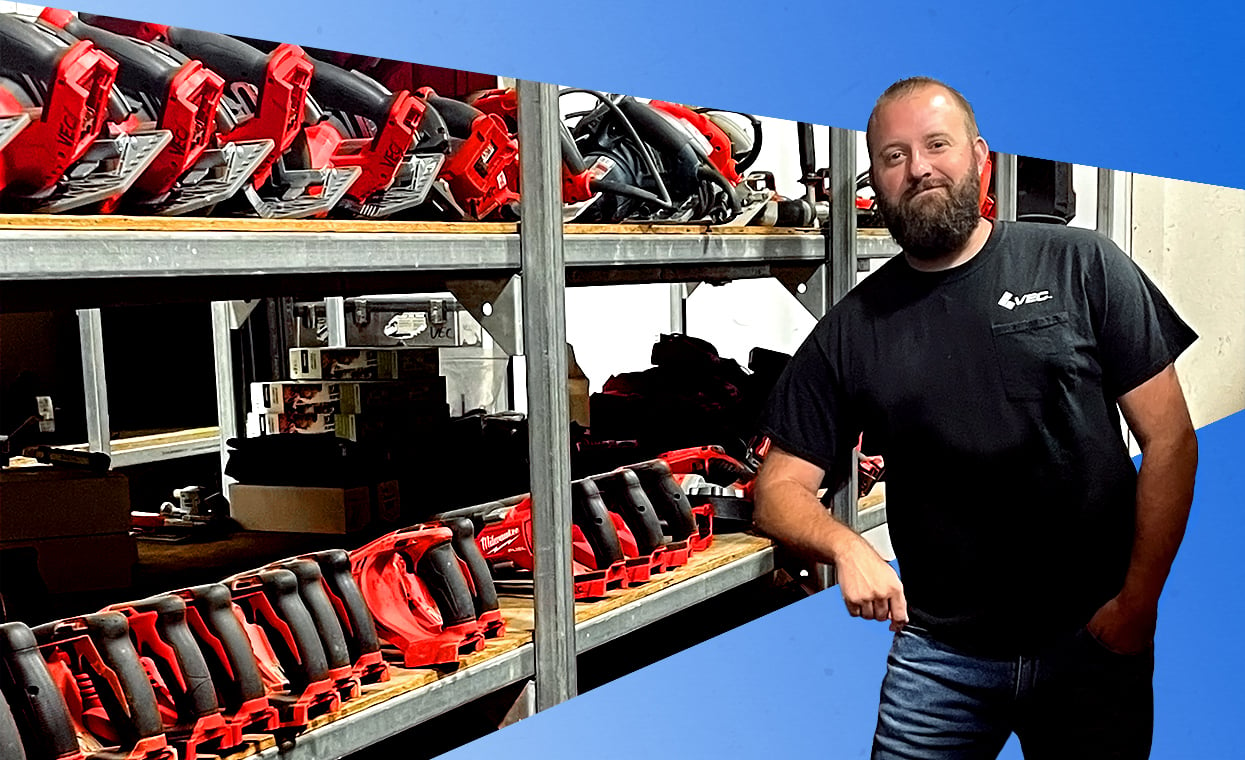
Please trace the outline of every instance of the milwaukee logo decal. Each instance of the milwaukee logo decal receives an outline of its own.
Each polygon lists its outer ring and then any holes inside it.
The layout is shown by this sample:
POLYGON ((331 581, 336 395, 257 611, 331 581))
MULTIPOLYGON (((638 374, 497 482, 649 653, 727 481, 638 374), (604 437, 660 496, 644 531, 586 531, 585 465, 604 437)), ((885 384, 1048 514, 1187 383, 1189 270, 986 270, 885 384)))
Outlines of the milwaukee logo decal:
POLYGON ((515 541, 519 536, 519 527, 508 529, 502 533, 490 535, 484 535, 480 537, 480 542, 482 553, 487 556, 492 556, 515 541))
POLYGON ((1029 293, 1021 296, 1015 296, 1009 291, 1005 291, 997 303, 1004 308, 1012 310, 1021 305, 1037 303, 1051 299, 1050 291, 1044 290, 1029 293))

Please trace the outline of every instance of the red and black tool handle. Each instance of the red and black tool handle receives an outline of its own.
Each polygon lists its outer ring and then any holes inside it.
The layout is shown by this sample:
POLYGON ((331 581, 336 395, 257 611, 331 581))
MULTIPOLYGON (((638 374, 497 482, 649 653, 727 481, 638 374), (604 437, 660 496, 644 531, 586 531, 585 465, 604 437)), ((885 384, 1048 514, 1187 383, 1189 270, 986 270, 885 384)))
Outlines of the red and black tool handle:
POLYGON ((597 484, 589 479, 583 479, 572 483, 571 495, 572 523, 579 528, 592 551, 595 561, 595 569, 605 569, 624 559, 624 553, 615 527, 597 484))
POLYGON ((620 515, 635 538, 637 549, 641 555, 648 555, 664 545, 666 541, 658 518, 644 490, 636 473, 626 470, 621 470, 589 478, 598 486, 606 507, 620 515))
POLYGON ((388 120, 391 108, 396 99, 396 95, 376 81, 326 62, 313 59, 314 70, 309 93, 321 107, 366 117, 377 124, 378 128, 388 120))
POLYGON ((482 111, 464 102, 438 95, 426 88, 420 92, 421 97, 439 113, 450 135, 457 138, 464 139, 471 135, 476 120, 485 116, 482 111))
POLYGON ((131 22, 126 20, 80 12, 79 18, 87 24, 121 34, 125 34, 149 41, 163 41, 190 58, 200 61, 229 81, 240 81, 258 84, 264 80, 268 63, 268 56, 252 46, 223 34, 196 30, 179 27, 131 22))
POLYGON ((65 38, 49 30, 8 14, 0 14, 0 39, 4 39, 4 45, 0 47, 0 71, 29 74, 35 79, 50 82, 55 77, 59 63, 73 44, 65 38))
POLYGON ((63 697, 56 687, 48 671, 34 634, 23 622, 12 622, 0 626, 0 686, 9 700, 20 728, 30 760, 76 760, 82 757, 73 723, 63 697))
POLYGON ((442 617, 444 626, 448 627, 473 622, 477 617, 473 598, 465 576, 451 542, 446 542, 427 549, 417 563, 416 574, 424 581, 442 617))
POLYGON ((278 562, 273 567, 290 571, 297 578, 299 596, 309 614, 324 650, 330 670, 351 666, 350 653, 346 638, 325 586, 320 568, 313 560, 294 559, 278 562))
POLYGON ((297 577, 289 570, 264 570, 231 579, 230 585, 234 598, 248 615, 248 619, 268 630, 270 643, 294 692, 300 692, 310 684, 325 681, 329 675, 327 656, 316 629, 315 623, 299 595, 297 577))
POLYGON ((636 474, 644 491, 648 496, 653 507, 664 526, 665 533, 673 540, 678 541, 686 540, 698 533, 697 521, 690 503, 685 493, 675 480, 668 464, 658 459, 630 465, 625 468, 636 474))
POLYGON ((475 539, 476 532, 474 523, 467 517, 451 517, 440 521, 452 531, 451 545, 454 551, 467 567, 471 581, 473 605, 477 616, 499 609, 499 602, 494 582, 488 565, 475 539))
MULTIPOLYGON (((87 670, 87 674, 96 685, 97 694, 109 717, 110 725, 125 746, 132 746, 147 738, 163 736, 163 724, 150 680, 131 641, 128 624, 124 615, 116 612, 102 612, 41 625, 32 630, 42 649, 63 645, 78 651, 92 645, 102 664, 115 678, 121 693, 116 693, 110 685, 109 673, 87 670), (84 639, 90 643, 81 644, 84 639)), ((92 657, 79 657, 78 662, 91 663, 92 657)))
POLYGON ((167 594, 123 604, 109 606, 108 610, 126 614, 139 650, 152 657, 166 684, 177 686, 174 696, 181 719, 194 719, 217 713, 220 709, 215 688, 205 657, 195 640, 187 621, 187 606, 179 596, 167 594))
POLYGON ((227 709, 233 712, 247 702, 264 696, 266 691, 255 657, 241 623, 235 615, 232 596, 228 588, 221 584, 209 584, 186 589, 179 593, 193 611, 190 617, 192 630, 205 646, 201 648, 218 694, 227 709))
POLYGON ((174 59, 167 52, 155 50, 150 46, 130 37, 115 33, 86 23, 69 11, 45 7, 39 18, 43 22, 64 30, 78 39, 88 39, 120 64, 116 83, 124 89, 140 92, 153 96, 163 103, 168 96, 173 80, 185 62, 174 59))
POLYGON ((332 596, 332 602, 337 611, 340 620, 344 622, 343 631, 346 635, 351 658, 356 661, 363 655, 378 652, 380 648, 375 623, 352 573, 349 553, 344 550, 336 549, 305 555, 317 563, 332 596))

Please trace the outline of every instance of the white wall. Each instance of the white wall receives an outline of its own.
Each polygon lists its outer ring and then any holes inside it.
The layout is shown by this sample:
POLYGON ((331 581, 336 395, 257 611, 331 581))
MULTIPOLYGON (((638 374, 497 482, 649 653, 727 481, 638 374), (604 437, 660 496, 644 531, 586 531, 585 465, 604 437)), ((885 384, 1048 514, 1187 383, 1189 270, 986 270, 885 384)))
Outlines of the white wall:
POLYGON ((1132 242, 1133 258, 1160 288, 1182 317, 1199 333, 1200 338, 1177 363, 1196 427, 1245 409, 1245 191, 1140 175, 1134 176, 1132 242))

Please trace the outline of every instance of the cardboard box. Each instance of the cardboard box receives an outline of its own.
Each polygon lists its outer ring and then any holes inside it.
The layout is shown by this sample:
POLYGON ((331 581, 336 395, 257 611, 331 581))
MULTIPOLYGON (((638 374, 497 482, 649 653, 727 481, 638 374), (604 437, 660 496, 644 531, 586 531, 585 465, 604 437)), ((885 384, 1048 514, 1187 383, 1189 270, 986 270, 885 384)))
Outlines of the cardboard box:
POLYGON ((338 437, 358 443, 374 443, 378 444, 399 443, 428 433, 428 428, 449 420, 449 411, 447 403, 441 402, 416 409, 384 415, 373 414, 363 415, 339 415, 336 420, 335 433, 338 437))
POLYGON ((259 382, 251 384, 251 411, 258 414, 321 413, 341 413, 341 389, 339 383, 308 381, 306 382, 259 382))
POLYGON ((443 404, 446 400, 446 377, 436 376, 422 380, 402 381, 354 382, 340 384, 340 414, 357 414, 417 411, 427 408, 431 404, 443 404))
POLYGON ((132 584, 132 570, 138 559, 136 539, 126 532, 100 535, 90 535, 22 541, 0 541, 0 552, 13 557, 9 562, 17 564, 32 560, 49 593, 71 593, 129 588, 132 584))
POLYGON ((253 531, 344 534, 360 530, 369 524, 371 515, 371 495, 368 486, 349 488, 329 488, 232 484, 230 488, 231 515, 243 528, 253 531))
POLYGON ((130 527, 130 501, 129 482, 125 475, 110 471, 104 475, 45 467, 10 468, 0 471, 0 543, 5 542, 79 536, 127 533, 130 527))
POLYGON ((444 402, 446 398, 446 378, 439 376, 406 381, 298 381, 260 382, 251 384, 251 412, 258 414, 358 414, 376 412, 402 411, 405 407, 428 402, 444 402))
POLYGON ((307 434, 332 433, 336 431, 340 415, 328 414, 259 414, 252 412, 247 415, 246 426, 247 437, 256 437, 288 433, 307 434))
POLYGON ((426 378, 439 375, 439 350, 434 348, 388 349, 367 348, 290 348, 290 377, 296 380, 388 380, 426 378))

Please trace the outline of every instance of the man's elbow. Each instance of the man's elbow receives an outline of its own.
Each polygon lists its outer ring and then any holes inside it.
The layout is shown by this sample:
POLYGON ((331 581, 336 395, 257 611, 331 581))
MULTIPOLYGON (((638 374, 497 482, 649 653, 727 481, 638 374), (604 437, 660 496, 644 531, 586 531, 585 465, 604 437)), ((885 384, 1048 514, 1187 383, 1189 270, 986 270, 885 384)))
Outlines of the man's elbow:
POLYGON ((773 495, 772 483, 766 477, 758 477, 753 489, 753 527, 763 534, 769 535, 773 526, 773 518, 776 507, 773 495))

